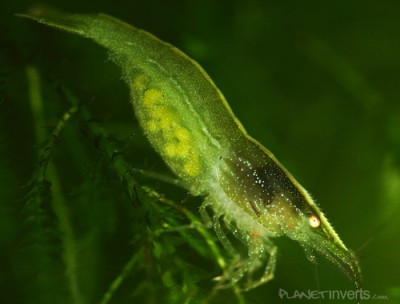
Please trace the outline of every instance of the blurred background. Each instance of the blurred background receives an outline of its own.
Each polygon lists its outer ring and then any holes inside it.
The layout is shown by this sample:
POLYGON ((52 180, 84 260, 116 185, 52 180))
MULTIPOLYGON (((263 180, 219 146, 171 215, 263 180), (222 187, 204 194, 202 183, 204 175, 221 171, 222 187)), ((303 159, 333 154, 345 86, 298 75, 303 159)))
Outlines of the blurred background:
MULTIPOLYGON (((91 116, 107 134, 108 141, 116 147, 130 167, 169 174, 162 162, 144 138, 131 110, 127 88, 121 79, 119 70, 107 57, 106 52, 90 41, 13 16, 35 5, 32 1, 0 1, 0 303, 271 303, 356 303, 348 299, 338 300, 281 299, 278 291, 351 290, 355 285, 320 256, 317 267, 308 261, 298 244, 284 238, 277 240, 279 256, 274 280, 241 296, 232 289, 214 291, 212 278, 222 274, 204 239, 179 209, 142 195, 131 199, 110 160, 75 114, 63 125, 62 117, 70 109, 67 91, 86 106, 91 116), (61 124, 63 129, 54 137, 54 128, 61 124), (48 160, 49 166, 44 177, 43 167, 48 160)), ((201 64, 224 94, 237 116, 251 135, 271 150, 285 166, 314 197, 347 246, 359 255, 365 286, 371 297, 367 303, 400 303, 400 101, 400 2, 396 1, 249 1, 229 0, 177 1, 135 0, 129 1, 53 1, 41 3, 69 12, 90 13, 104 12, 146 30, 178 47, 201 64)), ((191 198, 185 191, 155 179, 149 179, 138 174, 134 176, 139 183, 157 191, 197 217, 201 198, 191 198)))

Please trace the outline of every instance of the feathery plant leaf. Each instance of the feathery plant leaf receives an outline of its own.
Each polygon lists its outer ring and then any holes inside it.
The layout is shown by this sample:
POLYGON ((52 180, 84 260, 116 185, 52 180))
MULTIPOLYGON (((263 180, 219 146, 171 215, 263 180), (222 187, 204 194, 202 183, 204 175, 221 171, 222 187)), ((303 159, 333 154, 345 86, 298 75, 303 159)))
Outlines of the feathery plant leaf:
MULTIPOLYGON (((80 109, 78 113, 81 117, 83 126, 96 146, 109 160, 126 190, 136 211, 140 211, 141 221, 145 221, 146 229, 137 231, 136 235, 148 236, 142 239, 142 247, 135 237, 136 247, 145 249, 153 246, 153 251, 149 252, 138 250, 128 261, 119 274, 111 283, 101 302, 108 303, 133 270, 137 273, 143 267, 142 271, 147 272, 147 277, 161 278, 167 288, 174 287, 168 297, 172 297, 172 302, 180 302, 188 298, 188 292, 194 293, 197 288, 196 283, 200 278, 195 278, 194 273, 189 270, 193 267, 180 257, 176 250, 186 241, 195 251, 202 254, 207 258, 215 258, 222 270, 226 267, 226 263, 211 235, 203 225, 199 219, 183 206, 165 198, 149 187, 140 186, 133 175, 134 172, 118 151, 118 147, 110 142, 101 127, 92 117, 84 105, 80 105, 80 109), (139 264, 141 260, 150 254, 154 256, 159 266, 157 268, 139 264), (178 292, 174 286, 181 286, 183 281, 190 285, 178 292), (182 216, 186 217, 189 226, 182 226, 182 216), (182 238, 174 238, 175 233, 179 234, 182 238), (184 273, 177 283, 175 280, 180 277, 180 273, 184 273), (181 218, 176 218, 178 210, 181 218), (166 269, 158 268, 162 265, 166 269), (192 231, 197 231, 197 236, 192 231), (209 250, 203 248, 208 246, 209 250), (200 235, 204 240, 199 239, 200 235), (137 198, 140 202, 138 206, 137 198), (169 264, 165 262, 171 260, 169 264)), ((153 285, 146 286, 147 282, 138 285, 137 293, 145 290, 154 294, 153 285)), ((78 105, 77 99, 66 90, 65 93, 73 105, 78 105)), ((202 275, 209 279, 209 274, 202 275)), ((136 229, 142 225, 135 225, 136 229)), ((240 293, 236 296, 241 299, 240 293)))

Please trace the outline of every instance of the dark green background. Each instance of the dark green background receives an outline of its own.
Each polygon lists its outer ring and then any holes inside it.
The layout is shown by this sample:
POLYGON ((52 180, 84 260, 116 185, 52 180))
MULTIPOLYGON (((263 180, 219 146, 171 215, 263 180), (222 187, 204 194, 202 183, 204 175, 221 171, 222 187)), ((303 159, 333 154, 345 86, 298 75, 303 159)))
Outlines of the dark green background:
MULTIPOLYGON (((314 197, 344 241, 360 258, 366 289, 373 295, 383 295, 387 300, 370 300, 369 303, 400 303, 400 101, 400 1, 212 1, 127 1, 45 1, 41 2, 66 11, 83 13, 104 12, 150 32, 180 48, 201 64, 224 94, 236 114, 251 135, 268 147, 314 197)), ((24 208, 30 180, 39 163, 37 156, 40 148, 34 134, 36 120, 29 101, 26 66, 34 66, 40 73, 44 101, 45 129, 54 126, 68 107, 59 92, 60 86, 67 87, 81 101, 86 103, 93 116, 102 121, 102 127, 116 139, 132 167, 162 172, 166 169, 141 134, 128 101, 128 90, 120 78, 119 71, 107 58, 105 51, 90 41, 12 16, 34 5, 29 1, 14 2, 1 0, 0 8, 0 303, 72 303, 64 276, 65 272, 57 234, 51 210, 45 211, 50 222, 43 230, 31 227, 24 208)), ((133 207, 105 158, 79 130, 79 121, 72 119, 55 148, 54 161, 76 234, 79 284, 86 303, 98 303, 111 282, 145 239, 135 243, 140 226, 147 227, 138 206, 133 207)), ((212 287, 210 280, 219 274, 215 261, 202 257, 172 232, 164 242, 171 242, 175 248, 165 249, 167 261, 152 259, 140 262, 139 270, 134 270, 117 291, 111 303, 184 303, 179 285, 173 288, 160 278, 174 258, 186 262, 194 281, 192 298, 186 303, 195 303, 207 297, 212 287)), ((297 243, 283 239, 277 241, 279 252, 276 279, 244 295, 246 303, 283 303, 278 294, 280 287, 288 292, 314 290, 346 290, 354 287, 351 281, 320 257, 318 268, 309 263, 297 243)), ((188 208, 195 213, 200 200, 189 199, 184 192, 150 179, 143 179, 144 183, 178 202, 185 200, 188 208)), ((231 290, 225 290, 211 299, 216 303, 232 303, 237 300, 231 290)), ((349 300, 326 300, 321 303, 354 303, 349 300)), ((287 303, 307 303, 311 301, 295 299, 287 303)), ((178 222, 185 226, 186 220, 179 217, 178 222)), ((163 219, 156 212, 150 217, 163 219)), ((176 272, 176 282, 183 280, 176 272)))

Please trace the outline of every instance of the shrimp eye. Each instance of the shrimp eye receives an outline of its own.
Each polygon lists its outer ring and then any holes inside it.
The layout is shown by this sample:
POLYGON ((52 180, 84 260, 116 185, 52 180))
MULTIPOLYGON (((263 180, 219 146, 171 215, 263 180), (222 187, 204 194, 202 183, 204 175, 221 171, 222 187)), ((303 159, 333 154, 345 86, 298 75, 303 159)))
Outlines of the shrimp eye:
POLYGON ((314 215, 310 215, 308 218, 309 223, 312 228, 317 228, 319 227, 321 223, 319 218, 316 215, 312 214, 314 215))

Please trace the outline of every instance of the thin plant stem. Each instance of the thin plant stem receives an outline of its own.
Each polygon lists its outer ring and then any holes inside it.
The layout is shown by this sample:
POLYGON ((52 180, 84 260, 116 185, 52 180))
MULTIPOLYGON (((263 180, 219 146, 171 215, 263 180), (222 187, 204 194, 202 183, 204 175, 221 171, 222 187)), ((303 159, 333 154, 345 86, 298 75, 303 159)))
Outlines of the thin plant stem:
POLYGON ((63 250, 63 257, 66 267, 66 275, 73 302, 79 304, 84 302, 83 297, 79 289, 78 276, 78 266, 75 246, 76 242, 68 208, 67 208, 60 181, 55 165, 51 160, 52 151, 55 145, 56 138, 58 138, 66 123, 78 109, 75 105, 65 113, 48 138, 45 131, 42 126, 46 125, 43 110, 43 101, 41 92, 40 75, 37 69, 32 66, 27 66, 26 72, 29 88, 30 105, 33 113, 36 141, 39 143, 46 142, 45 146, 41 149, 39 157, 40 161, 40 165, 35 177, 37 181, 44 181, 46 177, 51 180, 52 186, 52 200, 51 206, 58 220, 58 227, 60 232, 63 250))

